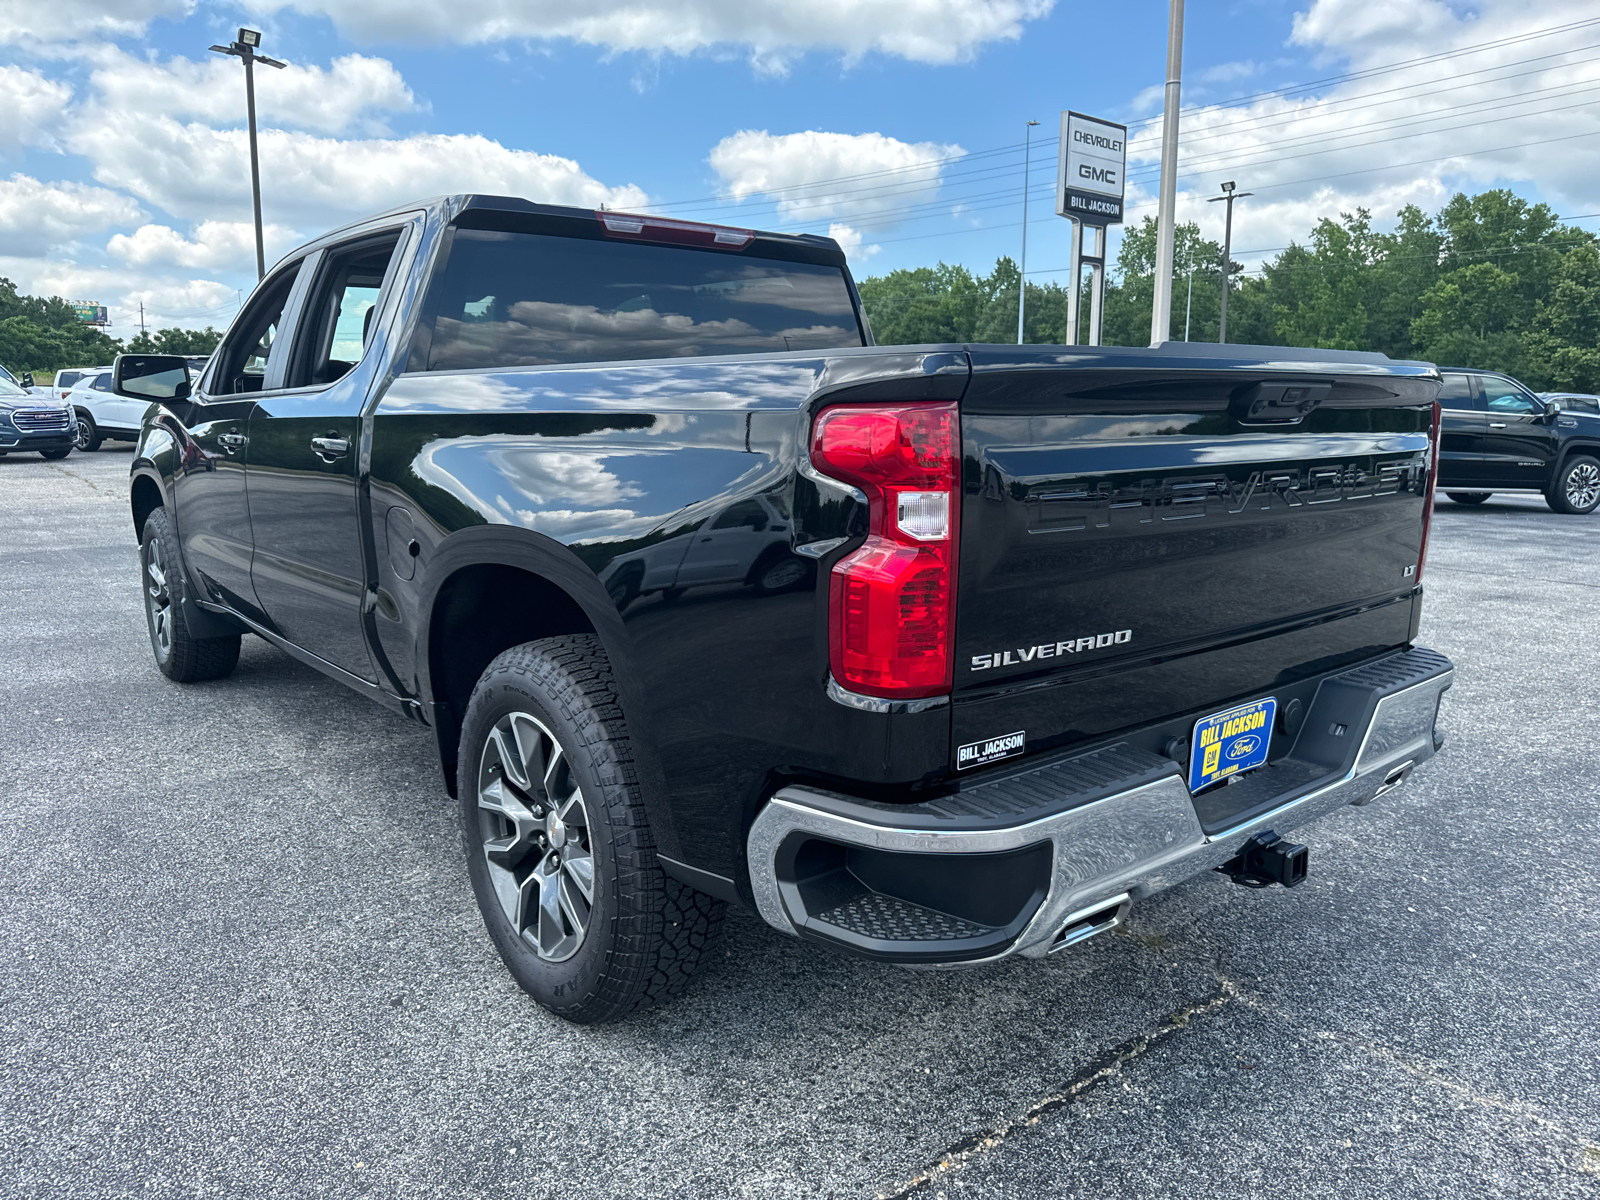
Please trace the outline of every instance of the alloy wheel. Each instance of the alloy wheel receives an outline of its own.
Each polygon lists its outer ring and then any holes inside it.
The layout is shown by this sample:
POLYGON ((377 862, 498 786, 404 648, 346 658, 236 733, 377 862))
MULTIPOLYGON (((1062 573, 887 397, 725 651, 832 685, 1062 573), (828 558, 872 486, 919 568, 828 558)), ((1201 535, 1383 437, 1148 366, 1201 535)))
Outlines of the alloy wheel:
POLYGON ((590 823, 584 798, 563 748, 543 723, 526 712, 511 712, 497 722, 485 742, 478 773, 479 829, 490 880, 503 912, 517 934, 546 961, 559 962, 571 957, 581 947, 591 920, 595 894, 595 874, 590 823))
POLYGON ((91 430, 85 418, 79 417, 76 426, 76 431, 73 438, 74 447, 81 452, 87 452, 91 439, 91 430))
POLYGON ((159 538, 152 538, 146 545, 144 560, 146 604, 149 618, 151 634, 159 660, 164 662, 172 650, 172 602, 159 538))
POLYGON ((1568 504, 1574 508, 1582 510, 1593 508, 1600 499, 1600 468, 1593 463, 1580 463, 1567 475, 1565 493, 1568 504))

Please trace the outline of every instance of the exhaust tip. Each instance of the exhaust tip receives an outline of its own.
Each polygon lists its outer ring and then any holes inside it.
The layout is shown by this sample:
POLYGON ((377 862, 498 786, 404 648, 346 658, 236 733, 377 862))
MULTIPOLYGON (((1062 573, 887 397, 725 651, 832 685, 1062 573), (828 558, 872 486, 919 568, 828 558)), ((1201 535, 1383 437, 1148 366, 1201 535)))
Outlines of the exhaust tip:
POLYGON ((1049 953, 1054 953, 1126 924, 1127 915, 1131 908, 1131 895, 1124 893, 1091 907, 1069 914, 1049 948, 1049 953))

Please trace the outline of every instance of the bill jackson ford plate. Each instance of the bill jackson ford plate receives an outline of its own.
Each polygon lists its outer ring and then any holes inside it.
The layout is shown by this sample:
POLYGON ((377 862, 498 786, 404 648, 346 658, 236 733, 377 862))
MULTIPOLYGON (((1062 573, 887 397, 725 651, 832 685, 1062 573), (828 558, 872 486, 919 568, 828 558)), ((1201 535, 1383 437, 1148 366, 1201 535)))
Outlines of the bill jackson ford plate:
POLYGON ((1232 708, 1197 721, 1193 733, 1188 787, 1193 793, 1227 778, 1263 765, 1267 760, 1276 703, 1276 698, 1267 698, 1232 708))

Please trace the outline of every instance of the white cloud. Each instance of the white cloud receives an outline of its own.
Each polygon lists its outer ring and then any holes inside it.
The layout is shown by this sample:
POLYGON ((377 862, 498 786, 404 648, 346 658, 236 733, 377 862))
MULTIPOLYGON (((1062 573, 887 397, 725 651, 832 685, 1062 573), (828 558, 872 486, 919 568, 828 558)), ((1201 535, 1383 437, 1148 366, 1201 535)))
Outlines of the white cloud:
POLYGON ((876 244, 863 245, 863 237, 861 233, 849 225, 835 222, 829 225, 828 236, 837 242, 851 261, 858 263, 881 252, 881 246, 876 244))
MULTIPOLYGON (((573 159, 512 149, 478 135, 416 135, 401 139, 339 140, 301 132, 267 129, 260 133, 263 207, 269 219, 319 231, 332 223, 441 193, 476 192, 521 196, 538 201, 588 207, 637 208, 648 202, 644 191, 634 186, 608 187, 584 173, 573 159)), ((71 149, 90 158, 96 179, 119 186, 179 218, 248 220, 251 213, 246 133, 118 111, 79 123, 68 140, 71 149)))
POLYGON ((45 78, 39 71, 0 65, 0 152, 16 149, 24 145, 49 145, 60 125, 64 108, 72 98, 72 88, 67 84, 45 78))
POLYGON ((910 206, 931 201, 938 195, 944 165, 965 153, 959 145, 928 142, 910 144, 876 132, 854 135, 815 131, 773 136, 765 130, 745 130, 723 139, 712 150, 708 160, 733 198, 742 201, 756 194, 773 197, 782 218, 813 225, 836 217, 883 226, 893 225, 910 206))
POLYGON ((194 8, 193 0, 33 0, 0 0, 0 43, 30 41, 61 41, 97 36, 138 35, 151 20, 162 16, 181 19, 194 8))
MULTIPOLYGON (((1222 205, 1205 203, 1224 179, 1255 194, 1235 208, 1234 257, 1252 266, 1261 257, 1237 251, 1303 242, 1318 219, 1365 206, 1382 223, 1408 202, 1433 212, 1456 191, 1530 182, 1562 212, 1594 212, 1600 203, 1600 61, 1583 52, 1592 32, 1524 37, 1596 15, 1591 0, 1550 0, 1533 7, 1516 0, 1485 0, 1472 15, 1459 16, 1439 0, 1315 0, 1295 19, 1294 41, 1322 52, 1325 73, 1366 71, 1429 56, 1450 55, 1332 86, 1316 96, 1269 96, 1245 105, 1213 105, 1183 114, 1179 219, 1197 219, 1208 236, 1222 240, 1222 205), (1516 39, 1478 51, 1470 47, 1516 39)), ((1130 129, 1129 217, 1133 222, 1154 211, 1160 122, 1130 129)))
POLYGON ((1050 12, 1054 0, 806 0, 617 0, 596 0, 576 5, 567 0, 456 0, 448 5, 432 0, 263 0, 266 12, 284 8, 330 16, 342 34, 355 40, 476 43, 516 39, 569 39, 618 51, 687 54, 720 46, 743 46, 761 71, 782 72, 790 54, 812 50, 839 52, 852 61, 872 51, 930 64, 967 60, 987 42, 1018 39, 1026 23, 1050 12))
MULTIPOLYGON (((355 126, 368 133, 387 132, 373 112, 406 112, 417 108, 416 98, 394 66, 387 60, 354 54, 335 59, 327 70, 315 65, 291 64, 283 69, 256 69, 257 118, 263 123, 301 128, 336 134, 355 126)), ((199 62, 177 57, 164 63, 145 61, 108 47, 97 52, 91 78, 97 109, 152 117, 191 118, 213 125, 242 124, 247 116, 241 68, 235 59, 216 56, 199 62)))
MULTIPOLYGON (((204 221, 196 227, 192 241, 167 225, 145 224, 130 235, 115 234, 106 247, 114 257, 134 266, 171 265, 187 268, 217 268, 247 271, 254 262, 254 222, 204 221)), ((268 261, 278 258, 301 239, 294 229, 277 225, 265 225, 263 232, 268 261)))
POLYGON ((46 183, 22 174, 13 174, 9 180, 0 181, 0 254, 23 257, 38 256, 111 226, 139 221, 145 214, 131 199, 113 191, 70 182, 46 183))

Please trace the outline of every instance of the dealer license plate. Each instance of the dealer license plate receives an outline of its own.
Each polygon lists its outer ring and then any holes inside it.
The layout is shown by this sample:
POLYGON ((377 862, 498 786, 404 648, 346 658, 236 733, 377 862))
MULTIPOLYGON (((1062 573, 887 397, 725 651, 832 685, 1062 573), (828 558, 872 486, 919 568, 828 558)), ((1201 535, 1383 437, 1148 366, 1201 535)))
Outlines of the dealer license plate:
POLYGON ((1189 789, 1194 792, 1229 777, 1262 766, 1267 760, 1276 705, 1276 698, 1268 698, 1232 708, 1196 721, 1191 742, 1191 759, 1189 773, 1189 789))

